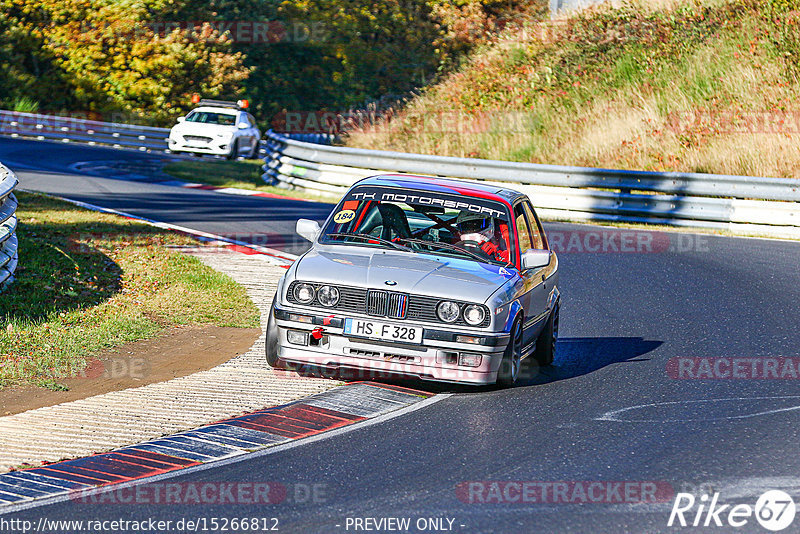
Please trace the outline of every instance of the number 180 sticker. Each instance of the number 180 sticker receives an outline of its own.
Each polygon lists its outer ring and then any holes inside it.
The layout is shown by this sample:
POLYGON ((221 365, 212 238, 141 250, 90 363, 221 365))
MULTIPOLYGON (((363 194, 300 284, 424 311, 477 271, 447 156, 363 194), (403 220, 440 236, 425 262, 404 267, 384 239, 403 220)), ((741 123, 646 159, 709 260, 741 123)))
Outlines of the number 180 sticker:
POLYGON ((341 224, 349 222, 354 219, 355 215, 355 211, 351 210, 344 210, 337 213, 334 217, 334 223, 341 224))

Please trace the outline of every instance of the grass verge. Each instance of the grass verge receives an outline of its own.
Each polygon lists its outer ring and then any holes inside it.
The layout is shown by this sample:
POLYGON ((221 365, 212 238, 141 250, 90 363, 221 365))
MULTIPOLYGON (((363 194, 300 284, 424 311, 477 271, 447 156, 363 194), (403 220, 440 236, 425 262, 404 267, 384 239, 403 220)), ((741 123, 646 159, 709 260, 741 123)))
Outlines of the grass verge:
POLYGON ((242 286, 196 259, 165 247, 169 245, 197 245, 190 238, 115 216, 86 210, 42 195, 19 193, 18 228, 20 261, 15 282, 0 297, 0 388, 18 384, 31 384, 58 389, 58 379, 74 376, 85 368, 88 358, 105 349, 154 336, 166 327, 181 325, 207 325, 246 328, 258 327, 259 313, 242 286))
POLYGON ((243 161, 182 161, 170 163, 163 168, 166 173, 178 179, 219 187, 228 187, 252 190, 284 197, 290 197, 323 202, 331 202, 334 197, 300 190, 289 190, 267 185, 261 179, 263 160, 245 160, 243 161))
POLYGON ((626 2, 616 6, 611 3, 561 19, 497 37, 495 42, 474 53, 462 68, 409 102, 405 109, 377 126, 354 132, 347 143, 352 147, 542 163, 641 170, 699 172, 759 176, 792 177, 800 176, 800 113, 796 104, 800 93, 800 0, 686 0, 673 2, 626 2))

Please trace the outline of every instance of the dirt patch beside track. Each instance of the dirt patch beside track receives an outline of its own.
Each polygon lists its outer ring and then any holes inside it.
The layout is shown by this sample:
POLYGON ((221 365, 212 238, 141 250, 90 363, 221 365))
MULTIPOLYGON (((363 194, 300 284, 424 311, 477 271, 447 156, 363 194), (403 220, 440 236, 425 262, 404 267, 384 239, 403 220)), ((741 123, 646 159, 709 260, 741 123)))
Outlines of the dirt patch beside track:
POLYGON ((106 393, 168 380, 212 368, 248 351, 262 333, 258 328, 245 329, 208 326, 204 327, 171 327, 155 338, 126 344, 113 351, 108 351, 91 360, 85 371, 74 378, 60 380, 59 384, 68 389, 59 391, 31 386, 9 388, 0 390, 0 415, 9 415, 106 393))

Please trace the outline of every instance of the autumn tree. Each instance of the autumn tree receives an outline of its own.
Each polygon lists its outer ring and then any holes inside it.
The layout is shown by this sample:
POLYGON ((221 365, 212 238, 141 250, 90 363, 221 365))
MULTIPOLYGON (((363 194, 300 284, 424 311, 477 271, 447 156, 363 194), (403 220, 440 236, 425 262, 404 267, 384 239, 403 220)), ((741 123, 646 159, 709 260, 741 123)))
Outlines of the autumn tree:
POLYGON ((453 67, 460 57, 519 13, 534 12, 546 3, 541 0, 213 0, 198 2, 190 0, 0 0, 0 103, 4 106, 23 95, 39 102, 42 110, 91 110, 107 116, 120 112, 166 125, 187 109, 191 93, 220 98, 249 97, 254 103, 254 112, 264 126, 279 110, 342 110, 392 95, 404 95, 431 82, 442 71, 453 67), (246 39, 224 29, 232 23, 269 25, 269 39, 246 39))
POLYGON ((22 83, 19 89, 40 100, 42 107, 92 110, 105 114, 121 112, 159 122, 173 117, 184 109, 194 91, 212 96, 235 93, 250 72, 243 64, 243 54, 231 51, 232 43, 203 27, 189 31, 179 28, 169 32, 160 31, 152 22, 163 18, 160 13, 171 4, 166 0, 0 0, 6 24, 13 28, 13 35, 4 34, 5 46, 17 52, 5 61, 17 69, 9 83, 19 79, 22 83))

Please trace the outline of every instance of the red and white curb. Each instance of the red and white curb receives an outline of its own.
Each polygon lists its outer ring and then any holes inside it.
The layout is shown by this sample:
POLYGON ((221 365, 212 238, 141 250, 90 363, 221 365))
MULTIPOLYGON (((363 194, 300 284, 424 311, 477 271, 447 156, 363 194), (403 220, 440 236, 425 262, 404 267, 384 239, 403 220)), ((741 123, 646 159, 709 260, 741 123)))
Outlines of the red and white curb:
POLYGON ((107 488, 144 479, 161 478, 188 469, 231 460, 272 447, 311 437, 374 419, 378 419, 433 401, 431 393, 384 384, 361 382, 338 387, 291 403, 224 420, 192 430, 121 448, 105 453, 0 475, 0 515, 67 498, 79 499, 83 495, 107 488))
MULTIPOLYGON (((41 465, 101 453, 199 427, 210 422, 289 403, 338 386, 341 382, 321 377, 302 376, 290 371, 274 369, 266 364, 263 333, 248 350, 214 367, 174 378, 0 417, 0 473, 21 466, 37 467, 41 465)), ((269 263, 265 255, 246 255, 215 247, 197 247, 191 250, 182 250, 241 285, 260 312, 261 332, 267 325, 271 304, 284 268, 269 263)), ((144 361, 135 364, 135 358, 117 366, 112 360, 102 373, 104 377, 125 376, 149 382, 149 365, 144 361)), ((86 373, 86 379, 102 378, 94 373, 86 373)))

